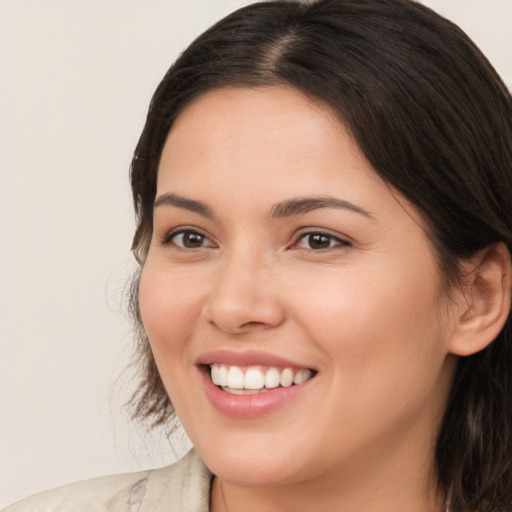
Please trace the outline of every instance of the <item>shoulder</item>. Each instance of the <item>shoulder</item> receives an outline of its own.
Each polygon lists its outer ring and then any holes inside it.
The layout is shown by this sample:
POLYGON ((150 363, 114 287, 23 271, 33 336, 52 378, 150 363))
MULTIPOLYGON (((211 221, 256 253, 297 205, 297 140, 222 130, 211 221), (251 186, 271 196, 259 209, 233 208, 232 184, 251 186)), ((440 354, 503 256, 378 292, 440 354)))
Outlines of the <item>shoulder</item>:
POLYGON ((29 497, 7 508, 4 512, 37 512, 92 511, 96 512, 126 510, 127 498, 136 491, 137 487, 143 486, 150 472, 142 472, 129 474, 108 476, 75 483, 54 489, 29 497))
POLYGON ((191 450, 186 456, 173 465, 155 470, 97 478, 60 487, 25 499, 6 508, 3 512, 150 512, 154 510, 161 510, 164 503, 168 512, 181 511, 208 512, 208 505, 211 475, 195 451, 191 450))

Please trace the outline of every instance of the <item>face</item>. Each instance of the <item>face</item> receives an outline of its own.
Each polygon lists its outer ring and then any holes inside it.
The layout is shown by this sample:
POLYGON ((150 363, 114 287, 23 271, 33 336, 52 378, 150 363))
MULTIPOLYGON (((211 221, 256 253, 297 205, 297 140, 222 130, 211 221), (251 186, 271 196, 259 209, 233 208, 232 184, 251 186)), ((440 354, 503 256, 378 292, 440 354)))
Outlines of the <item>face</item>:
POLYGON ((143 321, 162 379, 186 432, 210 469, 226 481, 244 485, 293 484, 332 475, 349 477, 381 463, 407 464, 408 459, 427 461, 445 403, 453 370, 446 353, 452 326, 432 250, 419 217, 409 204, 378 177, 332 110, 287 87, 255 89, 226 89, 207 93, 185 109, 171 129, 160 161, 154 217, 154 233, 140 283, 140 305, 143 321))

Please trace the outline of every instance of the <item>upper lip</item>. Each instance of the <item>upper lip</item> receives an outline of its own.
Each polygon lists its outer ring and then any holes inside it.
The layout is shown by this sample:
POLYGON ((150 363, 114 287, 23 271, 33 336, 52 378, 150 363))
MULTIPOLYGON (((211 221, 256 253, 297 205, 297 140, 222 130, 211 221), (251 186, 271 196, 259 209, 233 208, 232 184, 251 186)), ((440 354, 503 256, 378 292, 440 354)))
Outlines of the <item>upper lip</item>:
POLYGON ((267 366, 284 367, 298 369, 314 369, 308 366, 271 353, 249 350, 239 352, 222 349, 208 352, 201 355, 197 360, 197 365, 223 364, 237 366, 267 366))

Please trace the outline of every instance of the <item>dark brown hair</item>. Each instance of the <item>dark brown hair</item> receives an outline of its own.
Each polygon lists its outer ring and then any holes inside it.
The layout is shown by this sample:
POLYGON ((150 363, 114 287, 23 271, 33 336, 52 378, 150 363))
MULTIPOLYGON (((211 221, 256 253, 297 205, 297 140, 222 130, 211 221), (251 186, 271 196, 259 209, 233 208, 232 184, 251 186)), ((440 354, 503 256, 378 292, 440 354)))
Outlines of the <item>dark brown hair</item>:
MULTIPOLYGON (((212 89, 230 86, 245 87, 286 84, 331 105, 338 112, 378 175, 412 202, 425 219, 445 282, 452 285, 460 279, 458 262, 495 242, 503 242, 512 248, 512 102, 509 92, 485 57, 457 26, 420 4, 410 0, 279 0, 252 4, 224 18, 194 41, 171 67, 154 94, 131 167, 131 179, 137 222, 132 248, 142 268, 152 233, 152 218, 160 153, 174 120, 193 99, 212 89)), ((509 320, 497 339, 482 352, 460 359, 436 447, 437 476, 441 492, 451 491, 451 512, 503 512, 512 510, 512 361, 509 320)), ((160 380, 141 322, 138 307, 138 276, 132 288, 132 309, 137 324, 142 383, 132 400, 136 417, 168 425, 174 412, 160 380)))

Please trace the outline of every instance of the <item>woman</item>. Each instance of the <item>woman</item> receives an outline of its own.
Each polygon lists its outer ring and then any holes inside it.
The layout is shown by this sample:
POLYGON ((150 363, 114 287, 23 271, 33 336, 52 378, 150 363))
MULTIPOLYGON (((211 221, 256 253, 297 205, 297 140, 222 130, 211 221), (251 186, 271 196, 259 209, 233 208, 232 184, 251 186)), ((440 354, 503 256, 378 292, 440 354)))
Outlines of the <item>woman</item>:
POLYGON ((6 510, 80 510, 94 505, 97 510, 194 510, 222 512, 262 510, 327 511, 503 511, 511 509, 511 419, 509 355, 512 123, 511 95, 484 57, 458 28, 423 6, 408 0, 320 0, 312 2, 281 1, 253 4, 228 16, 198 38, 169 70, 154 95, 132 165, 131 179, 138 222, 133 248, 141 269, 133 288, 133 312, 137 321, 144 374, 139 392, 132 398, 136 417, 170 425, 175 411, 196 449, 171 468, 83 483, 22 503, 6 510))

